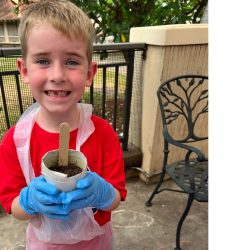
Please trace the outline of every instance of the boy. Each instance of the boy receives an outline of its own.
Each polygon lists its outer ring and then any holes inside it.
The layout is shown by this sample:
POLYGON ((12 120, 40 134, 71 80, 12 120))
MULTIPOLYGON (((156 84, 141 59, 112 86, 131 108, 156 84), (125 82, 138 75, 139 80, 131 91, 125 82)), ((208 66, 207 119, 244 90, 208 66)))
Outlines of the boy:
POLYGON ((30 5, 22 15, 19 29, 22 52, 22 58, 17 59, 17 65, 24 83, 29 85, 31 92, 37 103, 24 113, 16 125, 7 132, 0 145, 0 201, 6 212, 21 220, 30 220, 27 230, 26 249, 112 249, 111 210, 117 208, 121 200, 125 200, 126 194, 123 160, 121 148, 116 134, 107 122, 93 115, 91 105, 78 103, 86 87, 90 86, 97 69, 97 64, 92 61, 92 47, 94 36, 93 26, 89 18, 78 7, 66 0, 41 0, 30 5), (41 175, 41 160, 44 154, 51 150, 58 149, 59 143, 59 125, 63 122, 70 123, 70 148, 80 151, 86 156, 90 170, 85 177, 77 182, 77 188, 73 191, 66 193, 58 191, 54 185, 48 183, 41 175), (72 215, 77 211, 83 211, 84 224, 89 219, 89 226, 83 225, 85 232, 72 240, 65 238, 58 242, 54 239, 58 236, 50 235, 52 239, 43 241, 36 227, 41 224, 41 218, 51 220, 53 224, 72 223, 72 215), (86 214, 87 208, 94 208, 94 216, 86 214), (90 221, 93 216, 94 222, 90 221))

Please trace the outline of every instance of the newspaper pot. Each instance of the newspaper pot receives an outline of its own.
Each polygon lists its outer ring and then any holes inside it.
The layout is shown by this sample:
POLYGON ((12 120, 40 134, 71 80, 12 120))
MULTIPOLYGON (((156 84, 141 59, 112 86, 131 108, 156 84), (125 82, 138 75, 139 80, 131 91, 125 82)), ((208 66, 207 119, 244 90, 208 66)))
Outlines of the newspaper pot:
POLYGON ((86 173, 87 165, 87 160, 86 158, 81 152, 73 150, 69 150, 69 165, 74 164, 82 169, 82 172, 76 175, 69 177, 65 174, 58 172, 50 170, 50 167, 54 166, 58 161, 59 150, 48 151, 43 157, 42 160, 41 168, 42 174, 48 183, 52 183, 53 184, 61 191, 67 192, 70 191, 74 190, 76 187, 76 181, 84 177, 86 173))

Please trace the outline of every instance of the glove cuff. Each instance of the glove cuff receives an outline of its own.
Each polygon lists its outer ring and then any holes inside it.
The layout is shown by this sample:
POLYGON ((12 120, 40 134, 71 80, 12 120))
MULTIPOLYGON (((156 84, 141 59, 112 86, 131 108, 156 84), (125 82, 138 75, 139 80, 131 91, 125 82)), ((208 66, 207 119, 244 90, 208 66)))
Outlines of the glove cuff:
POLYGON ((110 207, 113 202, 115 198, 115 190, 113 186, 109 183, 107 181, 107 186, 106 195, 104 195, 102 203, 101 201, 98 207, 97 205, 96 208, 103 210, 104 210, 110 207))
POLYGON ((20 206, 27 214, 32 215, 39 214, 36 211, 31 208, 28 204, 28 199, 27 195, 28 191, 28 187, 26 187, 22 189, 19 196, 19 202, 20 206))

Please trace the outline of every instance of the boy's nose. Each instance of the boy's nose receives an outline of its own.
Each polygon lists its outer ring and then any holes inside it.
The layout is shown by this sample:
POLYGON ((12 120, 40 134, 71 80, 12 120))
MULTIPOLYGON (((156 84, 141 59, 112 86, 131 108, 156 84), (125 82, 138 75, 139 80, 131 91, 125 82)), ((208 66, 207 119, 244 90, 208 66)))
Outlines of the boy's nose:
POLYGON ((56 83, 59 83, 65 81, 66 77, 65 72, 63 65, 62 65, 59 63, 54 63, 52 67, 51 68, 50 76, 50 80, 56 83))

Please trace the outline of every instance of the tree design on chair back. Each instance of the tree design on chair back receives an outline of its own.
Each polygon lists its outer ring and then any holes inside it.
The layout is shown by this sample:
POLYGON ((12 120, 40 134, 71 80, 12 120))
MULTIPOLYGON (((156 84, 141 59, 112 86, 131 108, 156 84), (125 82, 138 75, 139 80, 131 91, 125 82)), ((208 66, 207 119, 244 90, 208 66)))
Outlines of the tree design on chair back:
POLYGON ((195 128, 199 120, 203 114, 208 113, 208 100, 207 77, 203 76, 189 76, 187 75, 176 78, 167 81, 162 84, 157 93, 159 99, 161 112, 162 112, 163 123, 166 128, 166 133, 168 137, 172 139, 168 129, 168 126, 175 122, 179 119, 182 123, 186 123, 186 127, 187 133, 180 139, 175 140, 181 143, 186 142, 198 141, 208 139, 208 136, 198 136, 195 132, 195 128))

